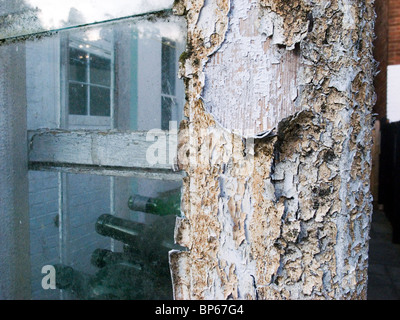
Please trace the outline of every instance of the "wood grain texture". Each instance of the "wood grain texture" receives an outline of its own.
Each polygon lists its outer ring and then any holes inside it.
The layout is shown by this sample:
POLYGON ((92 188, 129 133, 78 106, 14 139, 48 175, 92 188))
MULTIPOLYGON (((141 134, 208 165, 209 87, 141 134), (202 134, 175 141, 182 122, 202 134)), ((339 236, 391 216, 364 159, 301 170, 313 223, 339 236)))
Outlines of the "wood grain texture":
POLYGON ((255 2, 250 5, 244 2, 238 2, 232 7, 229 15, 230 21, 230 28, 223 43, 218 51, 211 56, 204 69, 205 75, 205 84, 202 95, 205 107, 224 128, 246 137, 254 137, 274 129, 281 120, 300 110, 295 101, 298 95, 297 88, 297 75, 299 67, 299 57, 296 50, 287 50, 285 46, 278 46, 273 43, 273 39, 268 37, 273 28, 266 20, 259 20, 262 13, 260 6, 255 2))

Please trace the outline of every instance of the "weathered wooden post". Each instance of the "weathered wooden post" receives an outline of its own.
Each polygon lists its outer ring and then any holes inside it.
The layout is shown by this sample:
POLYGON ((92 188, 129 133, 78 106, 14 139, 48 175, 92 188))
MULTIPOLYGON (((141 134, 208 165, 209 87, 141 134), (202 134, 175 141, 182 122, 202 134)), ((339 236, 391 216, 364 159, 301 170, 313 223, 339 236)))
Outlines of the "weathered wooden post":
POLYGON ((178 161, 188 175, 184 182, 183 210, 186 217, 177 221, 176 240, 190 250, 184 252, 173 252, 170 257, 175 299, 365 299, 367 288, 368 243, 372 206, 370 191, 372 108, 375 99, 373 80, 376 65, 372 54, 375 15, 372 1, 348 0, 322 0, 317 2, 306 0, 182 0, 175 3, 175 13, 186 16, 188 24, 188 46, 181 58, 181 71, 186 83, 187 104, 185 110, 187 121, 181 124, 178 161))

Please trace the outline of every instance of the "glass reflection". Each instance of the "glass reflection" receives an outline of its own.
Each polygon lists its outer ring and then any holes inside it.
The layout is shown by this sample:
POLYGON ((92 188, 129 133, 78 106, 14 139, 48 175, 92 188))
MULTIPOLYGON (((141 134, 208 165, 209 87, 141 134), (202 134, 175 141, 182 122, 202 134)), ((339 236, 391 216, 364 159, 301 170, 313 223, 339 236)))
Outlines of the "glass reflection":
POLYGON ((54 36, 26 42, 27 75, 26 79, 28 110, 28 129, 32 130, 42 128, 145 130, 158 129, 168 130, 170 121, 181 121, 184 102, 184 93, 183 82, 177 77, 179 56, 185 50, 184 25, 180 19, 171 16, 167 21, 162 20, 155 22, 145 20, 138 22, 134 20, 94 27, 61 32, 54 36))
POLYGON ((168 259, 168 251, 179 248, 174 242, 173 236, 176 216, 180 216, 180 194, 181 182, 156 181, 144 179, 113 177, 113 178, 92 175, 66 174, 30 172, 30 201, 31 231, 31 251, 34 255, 32 261, 32 275, 33 299, 147 299, 172 299, 172 289, 168 259), (48 290, 41 289, 42 266, 53 265, 56 271, 56 290, 48 290), (60 181, 63 189, 63 201, 59 202, 57 188, 60 181), (46 198, 47 204, 42 204, 43 192, 47 193, 46 198))
MULTIPOLYGON (((32 284, 32 299, 172 299, 172 290, 168 260, 168 251, 174 248, 173 237, 176 216, 180 214, 180 192, 181 182, 76 174, 37 172, 29 173, 30 191, 30 205, 32 284), (55 265, 57 273, 57 290, 44 290, 41 284, 43 277, 41 270, 44 265, 55 265)), ((184 23, 176 17, 171 17, 166 21, 133 20, 70 31, 64 31, 52 36, 25 42, 26 76, 20 83, 26 86, 29 130, 44 128, 74 130, 134 130, 169 129, 169 121, 181 121, 184 101, 183 82, 177 77, 179 56, 185 50, 184 23)))
POLYGON ((172 8, 174 0, 116 0, 112 1, 106 0, 42 0, 2 0, 0 7, 0 39, 25 35, 44 31, 55 30, 109 20, 132 16, 140 14, 158 11, 172 8))

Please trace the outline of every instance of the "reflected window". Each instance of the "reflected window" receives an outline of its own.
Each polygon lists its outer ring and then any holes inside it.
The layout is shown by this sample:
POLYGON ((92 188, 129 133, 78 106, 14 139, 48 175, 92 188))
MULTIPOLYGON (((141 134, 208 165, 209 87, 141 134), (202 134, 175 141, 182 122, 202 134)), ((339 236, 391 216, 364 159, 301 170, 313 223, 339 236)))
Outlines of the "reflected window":
POLYGON ((96 125, 100 126, 110 124, 110 119, 104 119, 104 117, 111 117, 112 103, 111 95, 112 93, 112 77, 113 77, 111 49, 104 45, 102 46, 98 44, 96 46, 90 43, 77 40, 69 40, 68 49, 68 70, 67 75, 68 79, 67 83, 68 89, 68 114, 74 116, 70 120, 70 124, 88 123, 88 119, 83 119, 80 117, 102 117, 103 119, 93 118, 89 120, 89 125, 96 125))

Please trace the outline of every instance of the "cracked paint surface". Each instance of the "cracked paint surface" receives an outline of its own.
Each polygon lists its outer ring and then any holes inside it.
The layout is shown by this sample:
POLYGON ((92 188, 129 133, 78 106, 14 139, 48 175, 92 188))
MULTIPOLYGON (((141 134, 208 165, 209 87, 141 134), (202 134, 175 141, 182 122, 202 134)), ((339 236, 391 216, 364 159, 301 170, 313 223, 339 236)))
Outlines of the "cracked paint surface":
MULTIPOLYGON (((216 121, 226 128, 246 137, 253 137, 271 131, 284 118, 300 110, 295 102, 298 94, 296 79, 299 67, 299 58, 297 50, 286 50, 285 46, 274 45, 270 36, 273 32, 274 27, 270 20, 260 18, 264 10, 256 0, 247 2, 243 1, 234 2, 229 13, 229 27, 224 40, 218 51, 212 54, 205 67, 206 71, 204 88, 201 96, 206 110, 213 114, 216 121), (225 110, 230 110, 229 114, 225 110)), ((198 24, 200 25, 205 14, 201 14, 198 24)), ((207 32, 214 32, 211 28, 207 32)))
MULTIPOLYGON (((372 109, 375 99, 372 83, 376 66, 372 56, 372 47, 374 19, 373 1, 323 0, 316 4, 311 1, 264 0, 259 2, 231 0, 201 1, 176 1, 175 12, 186 16, 188 23, 188 48, 181 60, 181 72, 186 84, 187 103, 185 109, 187 120, 181 123, 178 156, 179 166, 189 174, 184 179, 182 209, 185 216, 177 221, 175 236, 177 242, 187 247, 189 251, 170 253, 175 299, 365 299, 367 287, 368 241, 372 207, 370 190, 372 109), (224 126, 223 117, 235 123, 235 112, 224 102, 214 101, 212 108, 207 105, 207 97, 243 90, 242 84, 232 82, 225 88, 219 84, 221 68, 236 68, 237 64, 229 65, 228 40, 235 42, 240 33, 241 19, 233 19, 235 5, 246 24, 245 33, 269 43, 264 55, 284 49, 286 54, 297 54, 295 85, 297 94, 293 108, 281 117, 276 117, 269 127, 256 127, 262 122, 262 116, 253 123, 256 131, 274 128, 274 133, 260 139, 244 138, 228 125, 224 126), (248 29, 250 19, 259 28, 248 29), (207 81, 217 81, 214 87, 207 81)), ((248 70, 266 67, 267 58, 242 60, 248 70)), ((238 46, 237 56, 248 56, 255 52, 252 46, 238 46)), ((260 81, 269 82, 270 71, 260 70, 260 81)), ((248 114, 257 113, 258 104, 250 103, 246 108, 248 114)), ((268 97, 270 89, 259 87, 259 93, 268 97)), ((292 63, 282 59, 279 64, 292 63)))

